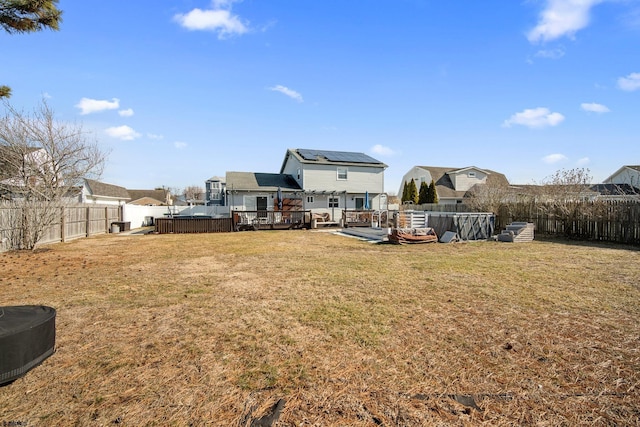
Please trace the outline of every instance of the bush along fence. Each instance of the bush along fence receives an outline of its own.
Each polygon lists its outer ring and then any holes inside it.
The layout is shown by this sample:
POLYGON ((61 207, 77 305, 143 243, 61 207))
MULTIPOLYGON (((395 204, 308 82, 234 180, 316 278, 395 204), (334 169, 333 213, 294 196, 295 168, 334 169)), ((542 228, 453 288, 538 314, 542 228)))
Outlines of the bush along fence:
MULTIPOLYGON (((54 221, 42 230, 37 244, 64 242, 73 239, 109 232, 112 223, 122 221, 122 208, 118 206, 74 205, 67 205, 57 209, 54 221)), ((19 249, 20 243, 24 237, 24 233, 33 231, 26 230, 21 219, 24 215, 21 207, 17 207, 10 204, 0 204, 0 251, 19 249)))

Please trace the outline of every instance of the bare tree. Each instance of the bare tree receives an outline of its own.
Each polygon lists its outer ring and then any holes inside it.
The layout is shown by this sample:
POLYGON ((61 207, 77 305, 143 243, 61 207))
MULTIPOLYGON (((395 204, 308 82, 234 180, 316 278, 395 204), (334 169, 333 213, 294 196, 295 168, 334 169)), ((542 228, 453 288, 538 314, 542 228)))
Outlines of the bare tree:
POLYGON ((465 203, 477 211, 490 212, 498 213, 499 209, 513 200, 513 193, 507 181, 502 176, 494 174, 490 174, 487 178, 486 182, 482 184, 478 184, 471 188, 465 195, 465 203))
POLYGON ((199 186, 196 185, 186 186, 183 193, 186 201, 199 201, 204 200, 204 195, 205 193, 203 188, 199 186))
POLYGON ((78 190, 84 178, 98 178, 101 174, 107 154, 95 142, 89 140, 89 136, 80 125, 55 121, 54 113, 45 100, 30 115, 17 110, 5 102, 6 113, 0 120, 0 163, 2 170, 0 177, 0 192, 15 208, 19 208, 21 212, 19 220, 15 219, 13 242, 15 247, 22 249, 34 249, 48 227, 56 222, 60 217, 61 208, 66 200, 78 190))
POLYGON ((598 200, 598 193, 591 190, 592 180, 589 169, 585 168, 561 169, 544 180, 542 185, 537 188, 536 205, 539 210, 563 222, 566 235, 570 236, 572 232, 571 225, 581 218, 592 218, 600 216, 604 209, 604 204, 598 200))

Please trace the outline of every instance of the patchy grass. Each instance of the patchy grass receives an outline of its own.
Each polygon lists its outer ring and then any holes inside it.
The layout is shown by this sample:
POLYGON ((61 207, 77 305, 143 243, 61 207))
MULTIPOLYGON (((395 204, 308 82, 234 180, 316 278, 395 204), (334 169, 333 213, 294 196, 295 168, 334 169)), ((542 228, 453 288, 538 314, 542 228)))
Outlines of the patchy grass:
POLYGON ((375 245, 330 234, 299 231, 195 235, 103 236, 50 246, 35 252, 0 253, 0 289, 3 305, 44 304, 57 308, 57 353, 22 378, 0 389, 0 425, 245 425, 268 412, 281 397, 287 400, 276 425, 568 425, 640 425, 640 252, 624 247, 536 241, 518 244, 488 242, 446 245, 375 245))

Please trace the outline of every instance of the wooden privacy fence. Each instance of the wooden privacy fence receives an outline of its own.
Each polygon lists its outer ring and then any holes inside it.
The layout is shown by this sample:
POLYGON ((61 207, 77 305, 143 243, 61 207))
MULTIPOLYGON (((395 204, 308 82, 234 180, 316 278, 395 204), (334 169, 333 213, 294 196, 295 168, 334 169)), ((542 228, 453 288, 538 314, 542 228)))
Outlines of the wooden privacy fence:
POLYGON ((188 217, 176 217, 172 218, 155 218, 155 232, 162 234, 177 233, 181 234, 188 233, 207 233, 230 232, 234 231, 233 221, 232 218, 188 217))
MULTIPOLYGON (((122 221, 122 210, 120 206, 70 205, 60 208, 59 219, 45 230, 38 244, 55 243, 102 233, 108 233, 112 222, 122 221)), ((20 215, 20 207, 5 207, 0 205, 0 242, 7 242, 11 241, 10 235, 19 231, 11 219, 20 215)), ((17 249, 3 243, 0 246, 0 250, 17 249)))
POLYGON ((524 203, 516 203, 503 206, 499 211, 498 217, 500 224, 507 224, 516 221, 530 222, 534 224, 536 233, 579 240, 589 240, 630 244, 636 245, 640 244, 640 203, 635 201, 597 201, 571 202, 555 207, 544 204, 524 203))
MULTIPOLYGON (((554 206, 549 204, 532 202, 518 202, 503 204, 496 214, 494 228, 498 231, 504 229, 513 222, 525 222, 534 224, 536 234, 561 237, 572 239, 620 243, 636 245, 640 244, 640 202, 636 201, 604 200, 568 202, 554 206)), ((427 216, 436 212, 457 213, 473 212, 473 208, 464 204, 429 204, 425 205, 403 205, 399 215, 411 208, 415 211, 424 211, 427 216)), ((440 229, 447 228, 436 224, 436 218, 430 218, 431 222, 429 226, 435 225, 440 229)))

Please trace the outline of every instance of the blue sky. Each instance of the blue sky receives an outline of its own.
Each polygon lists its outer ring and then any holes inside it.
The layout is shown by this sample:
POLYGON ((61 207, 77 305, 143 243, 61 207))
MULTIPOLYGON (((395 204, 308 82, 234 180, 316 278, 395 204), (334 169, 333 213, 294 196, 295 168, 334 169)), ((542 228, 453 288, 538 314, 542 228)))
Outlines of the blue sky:
POLYGON ((64 13, 60 31, 15 35, 0 33, 0 83, 13 87, 12 105, 29 111, 45 97, 60 119, 81 124, 110 153, 102 181, 131 188, 204 186, 205 179, 231 171, 278 172, 288 147, 364 152, 390 165, 385 174, 385 190, 397 193, 402 175, 415 165, 460 167, 475 166, 502 172, 514 184, 539 183, 559 169, 589 168, 595 183, 603 180, 623 165, 640 164, 640 0, 483 0, 308 1, 260 0, 94 1, 60 0, 59 7, 64 13))

